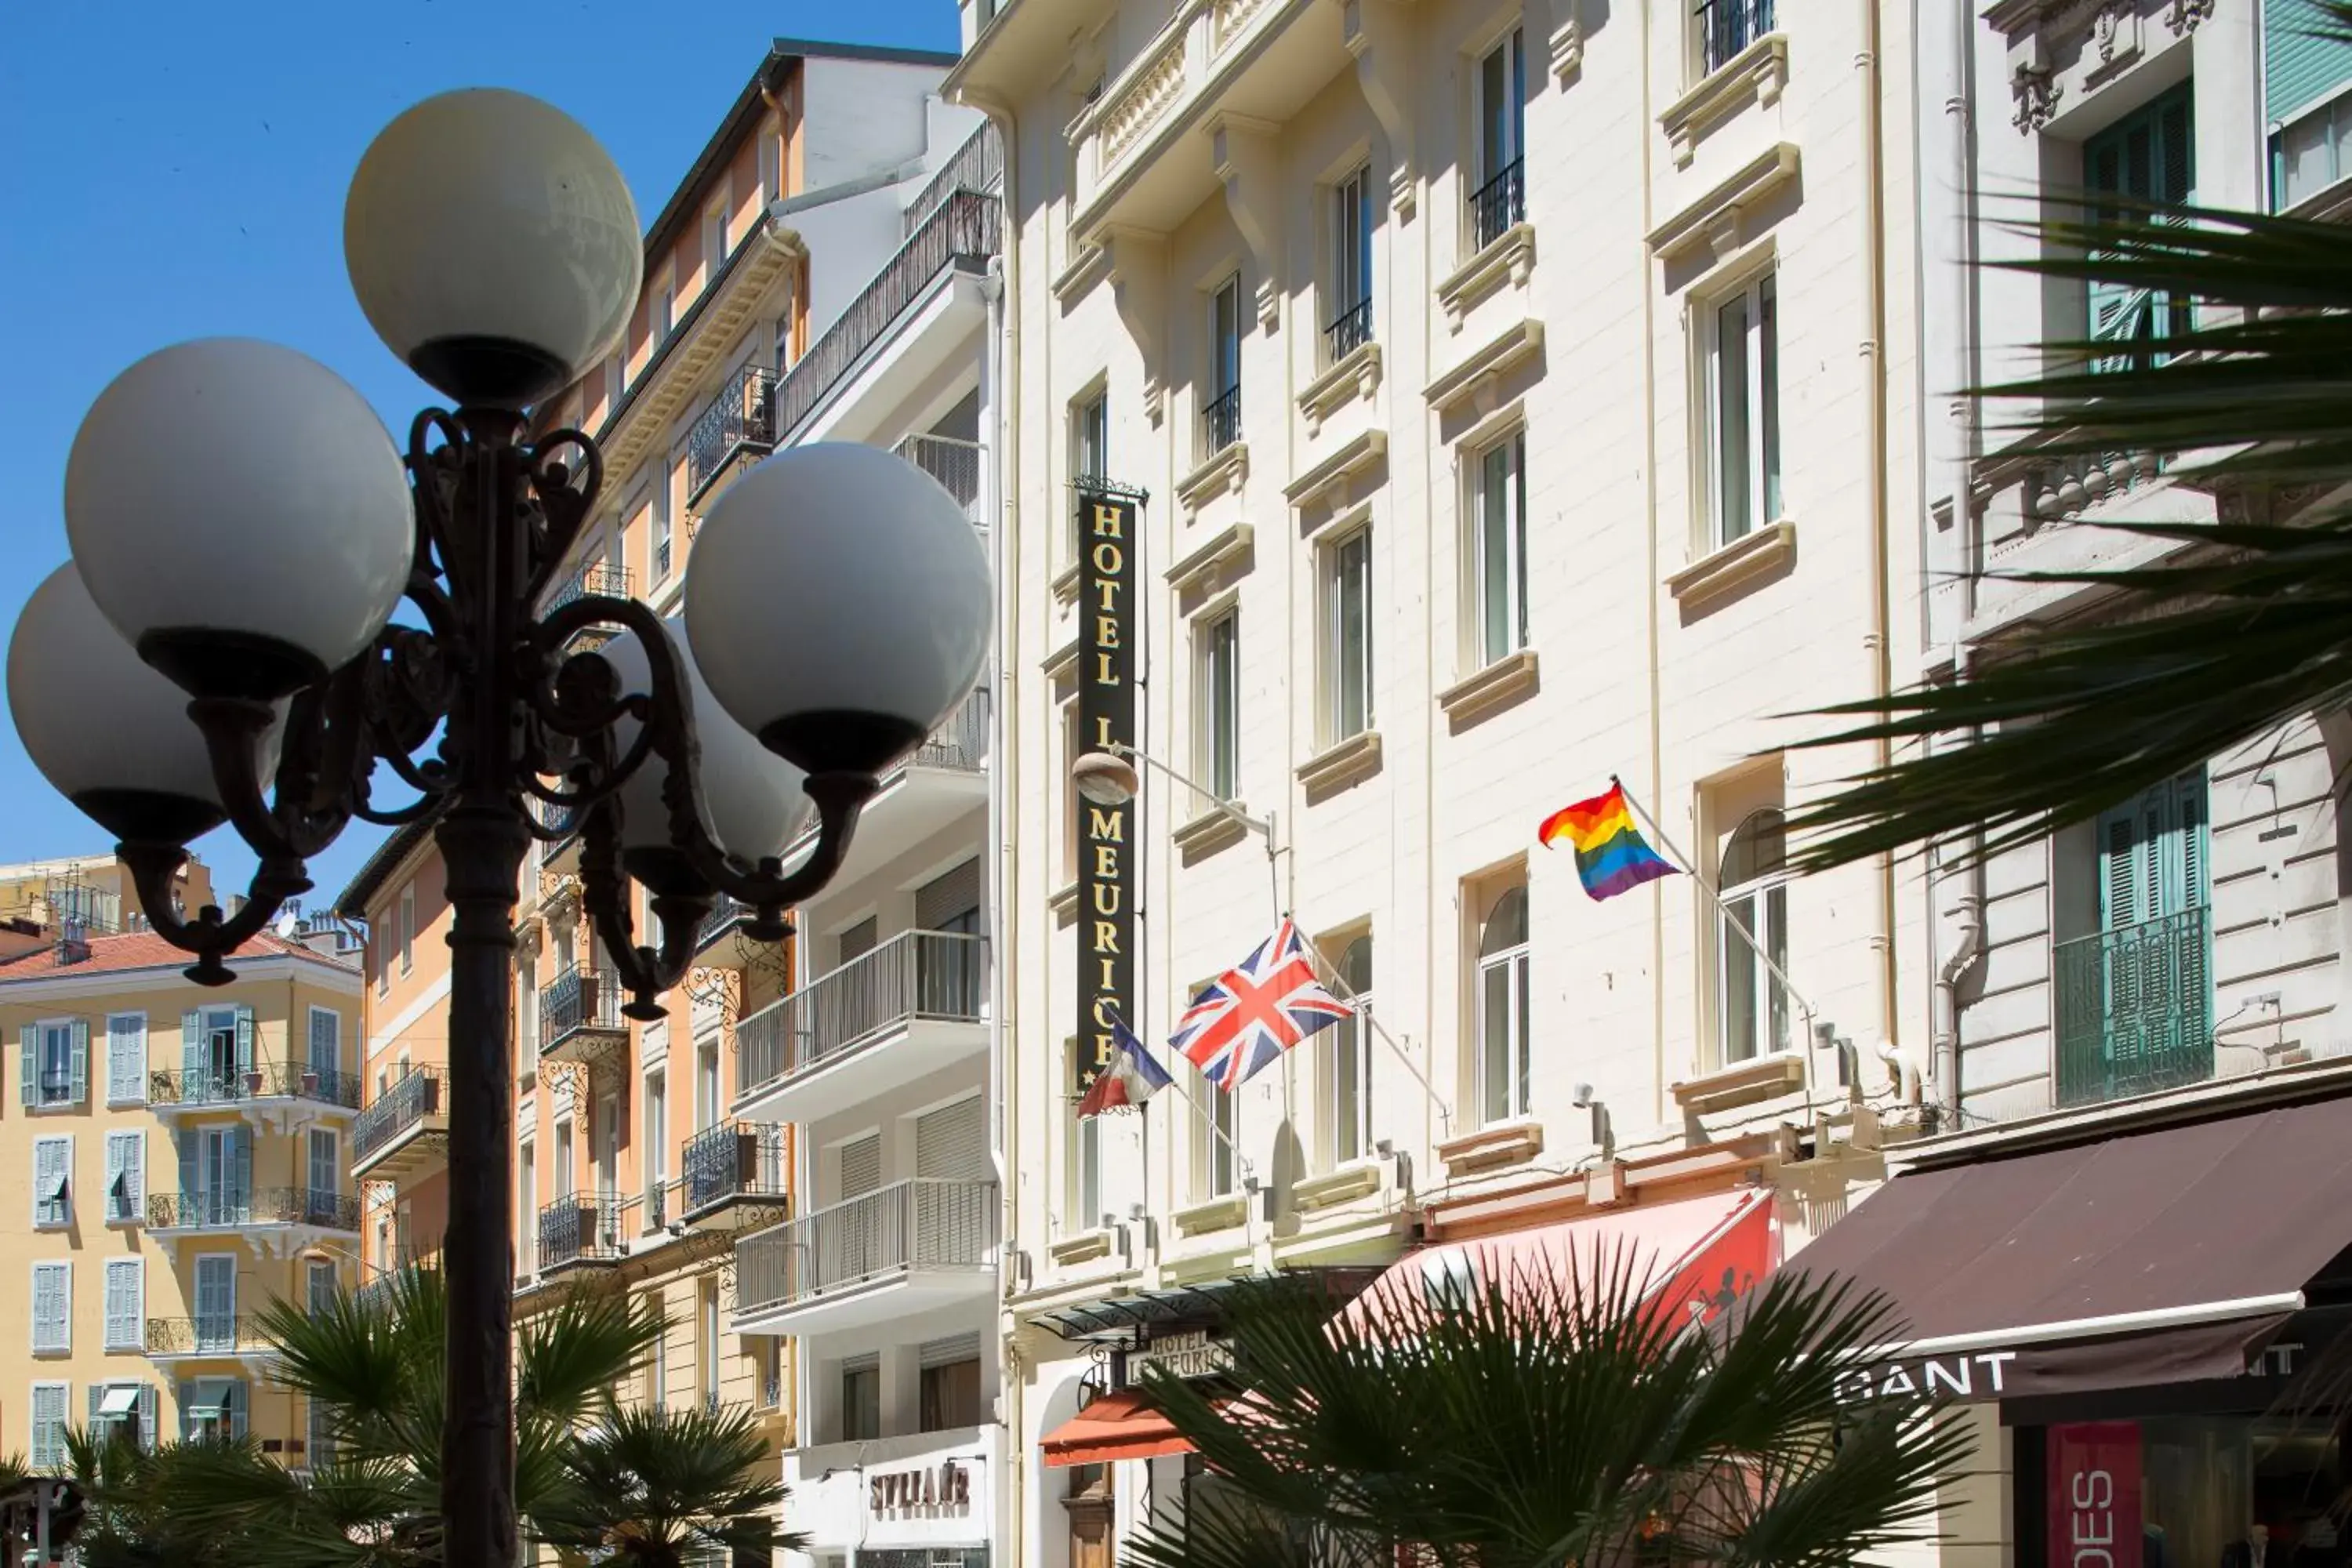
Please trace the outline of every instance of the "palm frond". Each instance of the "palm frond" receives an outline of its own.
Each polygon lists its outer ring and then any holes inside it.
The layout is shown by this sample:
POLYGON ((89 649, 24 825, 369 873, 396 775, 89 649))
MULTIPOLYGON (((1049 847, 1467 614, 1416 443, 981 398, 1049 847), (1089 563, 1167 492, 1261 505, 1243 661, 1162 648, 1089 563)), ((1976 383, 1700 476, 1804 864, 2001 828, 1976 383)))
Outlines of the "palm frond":
POLYGON ((2240 523, 2075 522, 2143 542, 2154 563, 2105 571, 2011 574, 2011 580, 2084 589, 2099 620, 2027 631, 1950 685, 1923 685, 1822 710, 1850 723, 1809 743, 1840 748, 1886 742, 1895 758, 1791 816, 1794 863, 1811 871, 1980 829, 1988 851, 2044 837, 2295 720, 2352 702, 2352 226, 2262 214, 2102 199, 2101 213, 2047 217, 2032 225, 2043 253, 2014 266, 2048 277, 2107 281, 2144 290, 2186 330, 2129 342, 2074 341, 2045 344, 2046 374, 1979 392, 2008 410, 2018 453, 2030 458, 2126 452, 2152 455, 2178 487, 2211 493, 2240 523))
POLYGON ((567 1424, 586 1418, 602 1408, 613 1386, 635 1372, 666 1331, 666 1322, 652 1299, 599 1294, 577 1288, 520 1326, 515 1354, 518 1419, 532 1418, 567 1424))
POLYGON ((609 1400, 592 1426, 563 1451, 564 1484, 532 1510, 533 1533, 546 1543, 580 1551, 611 1548, 622 1561, 669 1568, 691 1547, 751 1551, 799 1550, 802 1539, 778 1533, 773 1518, 786 1493, 755 1418, 743 1408, 625 1408, 609 1400))

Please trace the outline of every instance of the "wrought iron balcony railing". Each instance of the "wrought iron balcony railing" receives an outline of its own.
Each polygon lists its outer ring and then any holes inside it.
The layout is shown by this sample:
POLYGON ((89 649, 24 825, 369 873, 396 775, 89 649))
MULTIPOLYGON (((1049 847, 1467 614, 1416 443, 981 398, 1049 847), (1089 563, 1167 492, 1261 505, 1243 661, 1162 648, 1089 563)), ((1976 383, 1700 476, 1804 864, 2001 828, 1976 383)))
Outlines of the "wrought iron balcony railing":
POLYGON ((1754 42, 1774 29, 1775 0, 1701 0, 1696 8, 1703 71, 1709 74, 1722 67, 1754 42))
POLYGON ((1371 300, 1368 297, 1348 307, 1325 328, 1326 365, 1335 364, 1348 354, 1371 340, 1372 331, 1371 300))
POLYGON ((587 595, 628 596, 632 594, 632 574, 626 566, 598 559, 584 563, 556 587, 551 596, 548 606, 551 610, 587 595))
POLYGON ((2210 910, 2201 907, 2058 943, 2054 951, 2057 1021, 2056 1100, 2062 1106, 2094 1103, 2200 1082, 2214 1076, 2210 910))
POLYGON ((359 1199, 333 1190, 305 1187, 274 1187, 257 1189, 232 1188, 151 1194, 147 1201, 147 1224, 152 1228, 221 1229, 299 1225, 355 1233, 359 1227, 359 1199))
POLYGON ((625 1203, 617 1197, 575 1194, 542 1206, 538 1215, 536 1260, 541 1272, 551 1272, 574 1264, 616 1262, 626 1254, 621 1222, 625 1203))
POLYGON ((429 1116, 442 1111, 442 1075, 439 1067, 413 1068, 404 1077, 391 1085, 354 1122, 352 1140, 353 1159, 363 1161, 429 1116))
POLYGON ((756 911, 751 907, 723 893, 715 898, 710 910, 698 928, 696 949, 698 953, 730 934, 738 926, 751 919, 756 911))
POLYGON ((1199 456, 1203 461, 1239 441, 1241 433, 1241 387, 1237 384, 1202 406, 1200 428, 1199 456))
POLYGON ((746 1199, 770 1203, 782 1202, 788 1195, 785 1129, 774 1123, 728 1123, 714 1126, 690 1139, 684 1150, 681 1218, 690 1219, 728 1203, 746 1199))
POLYGON ((693 423, 688 437, 688 506, 694 506, 730 463, 739 455, 763 455, 776 446, 775 394, 777 376, 771 369, 747 364, 729 379, 693 423))
POLYGON ((300 1064, 264 1062, 244 1068, 219 1067, 152 1071, 148 1096, 152 1104, 185 1107, 229 1105, 263 1099, 295 1098, 348 1109, 358 1109, 362 1084, 359 1074, 300 1064))
POLYGON ((739 1023, 736 1033, 740 1083, 745 1094, 817 1066, 877 1035, 917 1018, 979 1021, 986 992, 987 939, 969 933, 906 931, 739 1023))
POLYGON ((979 1269, 991 1266, 997 1238, 998 1187, 994 1182, 915 1178, 826 1207, 740 1241, 736 1249, 739 1311, 790 1305, 897 1272, 914 1268, 979 1269))
POLYGON ((620 1032, 625 1030, 623 987, 618 974, 575 966, 562 972, 541 992, 538 1016, 542 1052, 552 1052, 570 1036, 584 1032, 620 1032))
POLYGON ((1524 160, 1515 160, 1498 170, 1469 196, 1470 217, 1475 247, 1484 249, 1525 218, 1524 160))
POLYGON ((149 1355, 229 1355, 276 1348, 257 1330, 251 1317, 233 1314, 205 1315, 186 1318, 146 1319, 143 1343, 149 1355))
POLYGON ((437 1272, 441 1266, 440 1254, 434 1252, 399 1259, 365 1284, 354 1289, 353 1299, 361 1304, 388 1307, 395 1299, 400 1277, 409 1269, 423 1273, 437 1272))
POLYGON ((774 427, 780 441, 788 438, 941 272, 950 267, 978 273, 1001 248, 999 201, 995 197, 959 192, 942 201, 829 329, 783 376, 779 386, 774 427))

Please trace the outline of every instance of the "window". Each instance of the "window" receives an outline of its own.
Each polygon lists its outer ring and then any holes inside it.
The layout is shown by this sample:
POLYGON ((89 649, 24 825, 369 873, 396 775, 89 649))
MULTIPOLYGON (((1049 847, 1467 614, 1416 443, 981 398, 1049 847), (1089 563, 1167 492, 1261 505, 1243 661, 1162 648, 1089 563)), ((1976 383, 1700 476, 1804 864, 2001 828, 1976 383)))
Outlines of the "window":
POLYGON ((525 1078, 535 1076, 539 1049, 539 1001, 532 959, 527 955, 517 961, 514 1008, 519 1073, 525 1078))
POLYGON ((2352 172, 2352 96, 2343 90, 2352 83, 2352 41, 2340 37, 2321 0, 2265 0, 2261 8, 2263 113, 2270 127, 2273 208, 2278 211, 2303 202, 2352 172))
POLYGON ((1725 840, 1719 858, 1720 923, 1717 938, 1722 1061, 1729 1064, 1790 1048, 1789 997, 1780 974, 1786 970, 1786 883, 1784 820, 1779 809, 1766 808, 1750 813, 1725 840))
POLYGON ((723 1108, 719 1040, 715 1037, 700 1040, 697 1046, 696 1079, 696 1131, 705 1131, 717 1124, 723 1108))
POLYGON ((136 1104, 145 1099, 147 1061, 146 1017, 142 1011, 110 1015, 108 1019, 108 1100, 110 1104, 136 1104))
POLYGON ((666 1183, 667 1130, 666 1072, 658 1070, 646 1074, 644 1086, 644 1124, 646 1135, 646 1146, 643 1164, 644 1191, 649 1226, 662 1224, 661 1195, 666 1183))
POLYGON ((1476 663, 1483 668, 1527 647, 1528 639, 1528 614, 1525 432, 1519 429, 1479 452, 1475 463, 1472 555, 1476 663))
POLYGON ((1493 895, 1478 930, 1475 991, 1476 1089, 1482 1124, 1495 1124, 1530 1113, 1528 914, 1525 885, 1515 882, 1493 895))
MULTIPOLYGON (((1072 411, 1070 473, 1074 480, 1100 479, 1108 478, 1108 390, 1098 387, 1077 401, 1072 411)), ((1071 508, 1073 521, 1077 510, 1071 508)))
POLYGON ((535 1143, 528 1140, 520 1143, 518 1155, 517 1215, 515 1228, 518 1278, 528 1279, 535 1270, 535 1249, 537 1237, 536 1204, 535 1143))
POLYGON ((551 1193, 557 1197, 568 1196, 574 1192, 573 1131, 572 1121, 567 1119, 557 1122, 554 1128, 554 1142, 551 1172, 551 1193))
POLYGON ((781 126, 772 123, 763 127, 759 139, 758 159, 763 203, 772 203, 782 196, 782 142, 781 126))
POLYGON ((845 1441, 866 1441, 881 1437, 880 1376, 877 1360, 870 1356, 844 1364, 841 1373, 841 1440, 845 1441))
POLYGON ((67 1226, 71 1219, 70 1196, 71 1140, 67 1136, 36 1139, 34 1145, 34 1223, 37 1227, 54 1227, 67 1226))
POLYGON ((143 1171, 144 1132, 138 1131, 107 1133, 104 1200, 106 1220, 114 1223, 137 1223, 143 1215, 143 1171))
POLYGON ((64 1261, 42 1262, 32 1265, 32 1288, 31 1351, 36 1354, 63 1354, 70 1352, 71 1263, 64 1261))
MULTIPOLYGON (((1069 1230, 1086 1231, 1104 1223, 1099 1118, 1081 1120, 1069 1114, 1063 1120, 1069 1137, 1069 1230)), ((1087 1058, 1076 1037, 1065 1043, 1070 1068, 1069 1105, 1075 1108, 1084 1092, 1087 1058)))
POLYGON ((333 1406, 326 1402, 314 1398, 307 1404, 306 1433, 307 1457, 312 1469, 332 1463, 335 1456, 335 1440, 333 1406))
POLYGON ((306 1283, 306 1309, 310 1316, 315 1319, 333 1311, 339 1295, 336 1265, 330 1260, 313 1259, 308 1263, 306 1283))
POLYGON ((305 1213, 332 1221, 338 1204, 341 1171, 338 1133, 332 1129, 312 1128, 308 1134, 308 1198, 305 1213))
POLYGON ((80 1104, 86 1095, 89 1044, 89 1022, 84 1018, 51 1020, 20 1026, 21 1100, 29 1108, 63 1107, 80 1104))
POLYGON ((416 929, 416 908, 415 886, 411 885, 403 888, 399 900, 396 939, 399 970, 405 976, 413 971, 413 950, 416 929))
POLYGON ((331 1099, 342 1091, 341 1015, 332 1009, 312 1006, 308 1013, 308 1070, 316 1075, 321 1091, 331 1099))
POLYGON ((139 1352, 144 1348, 143 1305, 143 1259, 137 1258, 118 1258, 106 1260, 104 1277, 105 1300, 104 1348, 110 1352, 139 1352))
POLYGON ((1476 184, 1469 199, 1469 223, 1474 249, 1483 249, 1524 219, 1524 131, 1526 88, 1521 31, 1516 28, 1489 49, 1480 62, 1477 78, 1476 132, 1476 184))
POLYGON ((1234 1189, 1235 1102, 1233 1094, 1203 1083, 1197 1096, 1192 1119, 1193 1201, 1205 1203, 1230 1195, 1234 1189))
POLYGON ((719 1355, 720 1331, 719 1298, 715 1282, 706 1281, 698 1288, 697 1306, 697 1356, 698 1386, 706 1406, 714 1408, 719 1396, 720 1375, 719 1355))
POLYGON ((1333 188, 1331 232, 1332 243, 1330 318, 1325 329, 1325 363, 1334 363, 1372 339, 1371 297, 1373 212, 1369 165, 1361 166, 1333 188))
POLYGON ((730 253, 730 208, 723 192, 720 199, 706 214, 703 237, 705 287, 709 288, 730 253))
POLYGON ((152 1385, 125 1381, 89 1384, 89 1433, 108 1443, 123 1443, 137 1448, 152 1449, 156 1436, 155 1415, 156 1391, 152 1385))
POLYGON ((182 1436, 187 1442, 216 1442, 242 1438, 247 1433, 247 1392, 244 1383, 239 1379, 211 1377, 181 1384, 182 1436))
POLYGON ((656 1410, 667 1405, 667 1334, 666 1330, 649 1349, 646 1363, 646 1403, 656 1410))
POLYGON ((1328 745, 1361 734, 1372 726, 1372 655, 1370 628, 1371 611, 1371 532, 1369 527, 1359 529, 1324 552, 1324 744, 1328 745))
POLYGON ((1706 406, 1709 426, 1706 448, 1711 548, 1726 545, 1779 520, 1782 510, 1777 379, 1776 284, 1769 273, 1713 305, 1706 312, 1706 406))
POLYGON ((2284 211, 2332 186, 2352 171, 2352 93, 2323 102, 2270 133, 2272 210, 2284 211))
POLYGON ((1772 31, 1775 25, 1775 0, 1701 0, 1695 9, 1697 64, 1702 76, 1716 72, 1760 37, 1772 31))
POLYGON ((1229 609, 1201 626, 1195 637, 1197 779, 1216 799, 1230 802, 1238 795, 1238 609, 1229 609))
POLYGON ((980 1426, 982 1422, 981 1361, 975 1356, 931 1364, 927 1345, 924 1363, 919 1370, 919 1431, 936 1432, 980 1426))
MULTIPOLYGON (((2085 141, 2083 149, 2084 185, 2095 196, 2111 195, 2134 202, 2183 203, 2194 200, 2194 136, 2192 83, 2183 83, 2085 141)), ((2091 339, 2136 347, 2092 360, 2095 371, 2156 363, 2147 343, 2189 330, 2190 307, 2186 299, 2129 285, 2094 281, 2086 286, 2086 321, 2091 339)), ((2093 201, 2099 216, 2124 216, 2093 201)))
POLYGON ((1349 942, 1336 966, 1339 985, 1333 990, 1353 1010, 1349 1017, 1323 1032, 1320 1121, 1322 1126, 1325 1166, 1333 1167, 1365 1157, 1370 1151, 1370 1026, 1372 975, 1372 942, 1369 933, 1349 942))
POLYGON ((675 282, 670 276, 665 275, 649 293, 647 305, 648 363, 673 331, 675 309, 675 282))
POLYGON ((656 477, 653 489, 650 555, 652 583, 657 585, 667 582, 672 572, 674 546, 673 506, 671 475, 667 472, 656 477))
POLYGON ((1241 400, 1240 343, 1242 328, 1238 273, 1216 289, 1211 301, 1208 379, 1211 396, 1202 408, 1199 457, 1204 460, 1240 440, 1241 400))
POLYGON ((64 1439, 67 1425, 69 1385, 62 1382, 44 1382, 32 1384, 30 1405, 31 1433, 30 1462, 34 1470, 56 1471, 66 1464, 64 1439))

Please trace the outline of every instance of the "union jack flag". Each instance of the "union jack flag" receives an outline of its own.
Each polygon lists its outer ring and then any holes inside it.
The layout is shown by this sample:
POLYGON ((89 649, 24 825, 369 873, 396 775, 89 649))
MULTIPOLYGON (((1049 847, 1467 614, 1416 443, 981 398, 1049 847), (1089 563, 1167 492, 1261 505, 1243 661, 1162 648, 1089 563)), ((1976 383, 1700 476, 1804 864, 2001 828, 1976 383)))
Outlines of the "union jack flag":
POLYGON ((1294 924, 1285 917, 1276 933, 1236 967, 1218 977, 1193 1000, 1170 1043, 1214 1084, 1229 1092, 1307 1037, 1352 1015, 1318 982, 1304 942, 1294 924))

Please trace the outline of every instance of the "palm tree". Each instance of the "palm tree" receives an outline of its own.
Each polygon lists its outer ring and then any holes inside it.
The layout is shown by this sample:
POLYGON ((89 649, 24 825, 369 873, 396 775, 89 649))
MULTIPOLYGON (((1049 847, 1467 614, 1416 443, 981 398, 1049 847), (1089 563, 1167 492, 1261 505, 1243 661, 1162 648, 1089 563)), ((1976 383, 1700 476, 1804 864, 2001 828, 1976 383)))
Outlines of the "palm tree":
POLYGON ((590 1429, 563 1451, 564 1486, 532 1511, 538 1539, 573 1551, 609 1549, 614 1560, 632 1568, 681 1568, 692 1556, 745 1550, 765 1561, 776 1546, 798 1550, 804 1541, 775 1531, 773 1517, 786 1492, 780 1479, 759 1479, 761 1469, 775 1474, 753 1415, 743 1408, 625 1409, 609 1401, 590 1429))
POLYGON ((1564 1568, 1568 1564, 1705 1563, 1732 1568, 1832 1568, 1902 1541, 1925 1539, 1937 1485, 1967 1455, 1966 1431, 1916 1412, 1842 1404, 1839 1373, 1855 1352, 1898 1338, 1881 1306, 1832 1284, 1777 1278, 1704 1328, 1654 1307, 1649 1277, 1615 1257, 1582 1287, 1528 1276, 1417 1296, 1384 1286, 1335 1319, 1321 1289, 1290 1280, 1238 1287, 1230 1335, 1239 1396, 1216 1395, 1153 1368, 1143 1385, 1205 1462, 1178 1521, 1159 1510, 1130 1560, 1151 1568, 1388 1568, 1406 1561, 1444 1568, 1564 1568))
MULTIPOLYGON (((2224 515, 2261 520, 2204 525, 2110 524, 2179 548, 2153 568, 2043 576, 2103 590, 2121 613, 2043 633, 1956 685, 1918 687, 1831 710, 1863 721, 1813 743, 1895 742, 1897 758, 1792 817, 1801 864, 1815 869, 1980 829, 1987 852, 2039 838, 2309 714, 2339 711, 2352 697, 2352 226, 2257 213, 2100 198, 2103 211, 2039 221, 2045 256, 2021 266, 2048 277, 2116 283, 2197 308, 2170 312, 2180 330, 2117 355, 2114 342, 2044 344, 2046 374, 1979 394, 2021 412, 2008 428, 2050 457, 2126 451, 2157 455, 2178 484, 2214 493, 2224 515), (1971 734, 1973 742, 1927 750, 1929 739, 1971 734)), ((2326 0, 2330 30, 2352 35, 2352 2, 2326 0)))

